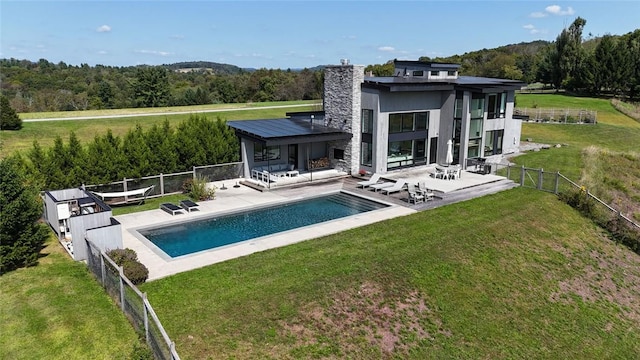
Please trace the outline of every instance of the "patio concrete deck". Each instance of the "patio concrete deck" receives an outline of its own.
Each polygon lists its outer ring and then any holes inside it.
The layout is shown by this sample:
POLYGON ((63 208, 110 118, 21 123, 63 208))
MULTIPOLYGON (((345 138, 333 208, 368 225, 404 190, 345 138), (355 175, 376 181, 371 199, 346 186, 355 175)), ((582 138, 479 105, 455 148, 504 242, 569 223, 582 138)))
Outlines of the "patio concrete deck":
POLYGON ((139 259, 149 270, 149 280, 153 280, 257 252, 288 245, 393 218, 493 193, 518 186, 505 178, 493 175, 480 175, 465 171, 458 180, 433 179, 430 175, 435 169, 427 166, 395 171, 384 175, 385 179, 392 180, 403 178, 415 183, 419 181, 425 182, 436 194, 435 200, 417 204, 408 204, 406 191, 385 195, 365 189, 358 189, 356 183, 367 178, 345 176, 339 172, 334 172, 332 178, 329 172, 324 172, 324 176, 314 177, 314 182, 293 182, 274 187, 267 191, 259 191, 247 186, 239 185, 244 179, 234 179, 213 183, 218 188, 215 200, 197 202, 200 206, 198 210, 173 216, 159 209, 118 216, 115 217, 122 225, 124 247, 135 250, 139 259), (387 203, 390 207, 378 210, 284 232, 175 258, 170 258, 138 233, 136 229, 160 225, 179 224, 185 221, 253 209, 257 207, 305 198, 311 194, 315 196, 342 190, 387 203))

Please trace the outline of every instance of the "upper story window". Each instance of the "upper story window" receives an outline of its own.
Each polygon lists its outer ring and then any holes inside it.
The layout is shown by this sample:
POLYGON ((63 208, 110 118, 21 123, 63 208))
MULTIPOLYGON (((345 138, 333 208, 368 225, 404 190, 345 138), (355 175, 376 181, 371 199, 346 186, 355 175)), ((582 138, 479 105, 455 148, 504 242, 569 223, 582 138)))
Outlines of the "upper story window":
POLYGON ((431 70, 433 71, 430 71, 430 75, 433 76, 439 76, 439 71, 435 70, 431 70))
POLYGON ((373 110, 371 109, 362 109, 362 117, 361 132, 365 134, 372 134, 373 132, 373 110))
POLYGON ((420 70, 421 71, 414 71, 412 72, 412 76, 420 77, 424 76, 424 71, 420 70))
POLYGON ((506 93, 500 93, 496 94, 489 94, 487 107, 488 119, 503 118, 505 117, 506 103, 506 93))
POLYGON ((448 71, 447 74, 449 76, 456 76, 456 71, 448 71))
POLYGON ((470 109, 471 119, 476 119, 480 118, 480 119, 484 117, 484 105, 485 95, 481 93, 473 93, 470 105, 470 109))
POLYGON ((429 116, 429 112, 420 112, 416 113, 397 113, 389 115, 389 132, 390 134, 394 133, 409 132, 422 130, 426 130, 428 127, 429 116))

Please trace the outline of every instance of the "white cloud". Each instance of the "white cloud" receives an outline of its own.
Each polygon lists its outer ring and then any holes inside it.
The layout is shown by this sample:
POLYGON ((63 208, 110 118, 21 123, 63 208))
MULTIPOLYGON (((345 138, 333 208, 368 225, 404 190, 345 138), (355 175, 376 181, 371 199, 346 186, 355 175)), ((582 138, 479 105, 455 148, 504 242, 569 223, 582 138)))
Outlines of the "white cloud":
POLYGON ((562 16, 567 15, 573 15, 575 12, 572 7, 567 7, 567 9, 563 10, 561 6, 557 5, 550 5, 545 8, 545 11, 551 14, 556 15, 562 16))
POLYGON ((547 14, 543 12, 535 12, 530 14, 530 17, 535 18, 542 18, 547 16, 547 14))
POLYGON ((100 50, 99 52, 98 50, 98 54, 102 55, 106 55, 107 53, 108 52, 104 50, 100 50))
POLYGON ((172 39, 177 40, 182 40, 186 37, 183 35, 173 35, 169 37, 172 39))
POLYGON ((95 30, 100 33, 107 32, 111 32, 112 28, 108 25, 102 25, 95 30))
POLYGON ((391 52, 395 51, 395 48, 390 46, 380 46, 382 47, 378 47, 379 52, 380 51, 387 52, 391 52))
POLYGON ((144 50, 136 50, 135 52, 137 53, 154 55, 165 56, 173 55, 174 54, 170 52, 160 51, 150 50, 146 50, 142 49, 144 50))

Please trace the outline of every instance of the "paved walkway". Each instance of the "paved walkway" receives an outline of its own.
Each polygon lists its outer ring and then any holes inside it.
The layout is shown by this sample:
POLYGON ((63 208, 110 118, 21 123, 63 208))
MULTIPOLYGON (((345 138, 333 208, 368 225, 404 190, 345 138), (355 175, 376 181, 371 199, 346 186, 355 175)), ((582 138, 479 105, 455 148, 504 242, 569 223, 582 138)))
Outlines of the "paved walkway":
MULTIPOLYGON (((149 281, 246 255, 319 237, 393 218, 508 189, 517 186, 512 182, 498 176, 463 173, 459 180, 448 180, 432 179, 428 186, 436 192, 435 200, 415 205, 407 203, 407 192, 403 191, 389 195, 384 195, 365 189, 358 189, 356 183, 365 179, 359 177, 343 176, 330 181, 300 184, 263 191, 259 191, 247 186, 237 185, 242 179, 228 180, 214 184, 218 187, 215 200, 199 202, 199 211, 179 214, 173 216, 159 209, 117 216, 123 230, 123 245, 136 251, 140 261, 146 265, 149 270, 149 281), (392 205, 386 208, 310 226, 249 240, 243 242, 179 257, 171 258, 138 233, 137 229, 162 225, 183 223, 187 220, 192 220, 252 209, 273 204, 290 201, 337 191, 345 191, 387 203, 392 205), (223 183, 226 189, 221 191, 223 183)), ((390 179, 404 177, 413 181, 429 181, 428 167, 388 173, 385 178, 390 179)))

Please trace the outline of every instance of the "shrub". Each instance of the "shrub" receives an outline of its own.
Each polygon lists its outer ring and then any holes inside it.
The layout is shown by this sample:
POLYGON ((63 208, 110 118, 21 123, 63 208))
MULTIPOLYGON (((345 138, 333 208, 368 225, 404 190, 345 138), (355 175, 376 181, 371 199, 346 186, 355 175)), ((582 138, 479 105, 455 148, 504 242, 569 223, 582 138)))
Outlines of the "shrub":
POLYGON ((125 249, 114 249, 107 252, 107 254, 114 262, 120 266, 124 263, 128 261, 137 261, 137 255, 135 251, 126 247, 125 249))
POLYGON ((189 195, 193 199, 199 201, 207 200, 211 200, 215 198, 216 187, 207 187, 207 180, 204 178, 199 176, 194 179, 189 179, 184 182, 183 187, 183 191, 189 195))
POLYGON ((138 261, 127 261, 122 264, 125 276, 135 285, 141 284, 145 282, 148 278, 149 273, 147 267, 143 264, 138 261))
POLYGON ((130 360, 154 360, 154 356, 152 351, 148 345, 142 339, 133 345, 133 349, 129 357, 130 360))
POLYGON ((124 274, 133 284, 137 285, 145 282, 148 278, 148 270, 144 264, 140 263, 137 259, 137 255, 134 250, 127 248, 125 249, 116 249, 110 250, 106 253, 117 265, 123 267, 124 274))

